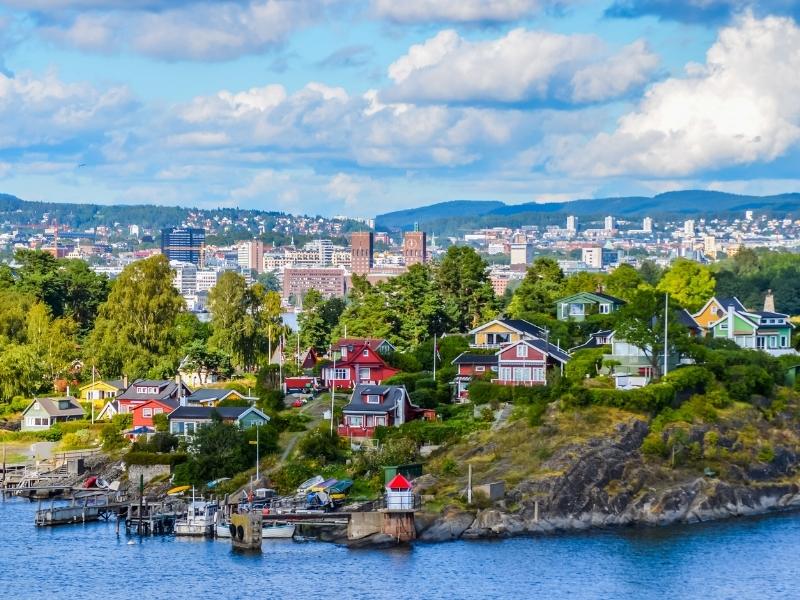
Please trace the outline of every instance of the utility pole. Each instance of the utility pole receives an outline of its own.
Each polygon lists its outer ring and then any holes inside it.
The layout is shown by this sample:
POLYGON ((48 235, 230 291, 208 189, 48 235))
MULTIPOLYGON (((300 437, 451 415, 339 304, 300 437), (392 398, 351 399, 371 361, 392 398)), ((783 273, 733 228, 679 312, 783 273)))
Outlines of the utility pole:
POLYGON ((330 432, 331 438, 333 435, 334 409, 334 400, 336 380, 336 356, 335 351, 331 345, 331 352, 333 359, 333 365, 331 381, 331 396, 330 419, 330 432))
POLYGON ((436 381, 436 362, 437 348, 436 335, 434 332, 433 345, 433 380, 436 381))
POLYGON ((666 376, 668 372, 668 292, 665 295, 665 304, 664 327, 664 350, 663 371, 663 375, 666 376))

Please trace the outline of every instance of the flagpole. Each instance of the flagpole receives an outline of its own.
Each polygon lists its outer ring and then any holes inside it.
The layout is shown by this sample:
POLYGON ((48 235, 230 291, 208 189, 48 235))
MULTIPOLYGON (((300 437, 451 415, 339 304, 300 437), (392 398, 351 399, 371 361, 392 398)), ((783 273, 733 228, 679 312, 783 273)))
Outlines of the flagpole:
POLYGON ((333 360, 333 364, 331 382, 331 398, 330 421, 330 435, 333 436, 334 408, 334 398, 336 379, 336 355, 333 346, 331 346, 331 352, 333 360))
POLYGON ((436 338, 436 334, 434 334, 433 343, 433 380, 436 381, 436 357, 437 351, 436 338))
POLYGON ((664 364, 663 373, 665 377, 668 372, 668 292, 665 295, 665 305, 664 328, 664 364))

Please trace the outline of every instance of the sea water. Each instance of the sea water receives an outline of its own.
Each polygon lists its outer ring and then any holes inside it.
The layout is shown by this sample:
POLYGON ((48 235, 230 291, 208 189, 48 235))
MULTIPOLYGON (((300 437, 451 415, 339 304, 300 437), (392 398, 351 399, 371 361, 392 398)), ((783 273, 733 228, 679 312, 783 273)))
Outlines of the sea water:
POLYGON ((251 598, 355 599, 564 598, 592 599, 639 598, 687 599, 800 598, 800 512, 666 529, 629 529, 491 541, 462 541, 378 550, 352 550, 327 543, 265 539, 261 555, 242 555, 232 552, 228 541, 185 539, 168 536, 142 537, 116 534, 115 521, 42 528, 34 527, 35 503, 16 499, 0 503, 0 594, 1 598, 50 599, 251 598))

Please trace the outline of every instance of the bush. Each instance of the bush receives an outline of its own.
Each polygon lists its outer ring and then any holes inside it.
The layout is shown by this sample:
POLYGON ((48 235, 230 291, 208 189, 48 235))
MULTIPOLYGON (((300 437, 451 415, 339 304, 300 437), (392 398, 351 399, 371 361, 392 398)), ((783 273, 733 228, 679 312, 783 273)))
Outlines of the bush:
POLYGON ((105 424, 101 431, 100 435, 103 451, 112 451, 120 449, 124 447, 128 444, 128 440, 122 435, 120 430, 112 423, 105 424))
POLYGON ((775 382, 767 370, 759 366, 753 365, 735 365, 728 368, 725 380, 726 385, 731 398, 744 402, 749 402, 754 394, 758 394, 768 396, 772 395, 775 382))
POLYGON ((305 435, 300 441, 298 445, 298 451, 303 458, 317 461, 323 464, 337 463, 343 460, 344 454, 338 434, 334 431, 332 435, 328 429, 318 428, 305 435))
POLYGON ((662 378, 662 382, 671 384, 674 388, 676 392, 681 392, 690 391, 694 393, 704 393, 714 381, 714 376, 712 372, 705 368, 700 366, 686 366, 677 369, 669 373, 662 378))
POLYGON ((62 438, 60 444, 60 449, 64 451, 76 450, 88 448, 92 445, 92 437, 91 432, 87 429, 83 429, 78 431, 65 434, 62 438))
POLYGON ((565 376, 576 383, 583 380, 587 375, 594 378, 598 374, 597 370, 601 365, 606 349, 601 347, 579 350, 575 352, 565 368, 565 376))
POLYGON ((771 445, 765 444, 760 447, 756 457, 759 462, 769 463, 773 461, 775 457, 775 453, 771 445))
POLYGON ((660 432, 650 432, 644 439, 642 443, 642 452, 647 455, 653 456, 666 457, 667 453, 667 447, 660 432))
POLYGON ((126 465, 140 465, 144 466, 153 465, 169 465, 173 467, 179 464, 185 463, 188 459, 188 455, 184 453, 177 453, 161 454, 149 452, 131 451, 126 454, 123 459, 126 465))
POLYGON ((270 479, 271 483, 280 494, 289 494, 295 491, 298 485, 315 475, 312 465, 305 461, 293 461, 287 463, 282 467, 271 474, 270 479))

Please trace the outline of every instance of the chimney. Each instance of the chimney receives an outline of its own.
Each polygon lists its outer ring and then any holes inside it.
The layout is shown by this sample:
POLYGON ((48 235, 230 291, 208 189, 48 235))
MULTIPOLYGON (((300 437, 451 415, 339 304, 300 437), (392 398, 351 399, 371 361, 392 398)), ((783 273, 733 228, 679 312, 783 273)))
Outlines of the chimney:
POLYGON ((727 337, 732 340, 735 337, 734 334, 735 319, 734 316, 735 310, 732 304, 728 306, 727 312, 728 330, 727 337))
POLYGON ((181 384, 181 378, 180 374, 176 374, 174 379, 177 386, 178 385, 180 388, 181 384))
POLYGON ((766 312, 776 312, 775 309, 774 296, 771 289, 769 289, 765 297, 763 310, 766 312))
POLYGON ((122 380, 123 388, 126 390, 128 387, 128 377, 125 373, 122 380))
POLYGON ((604 286, 601 284, 603 283, 598 283, 596 287, 596 293, 604 293, 604 286))

